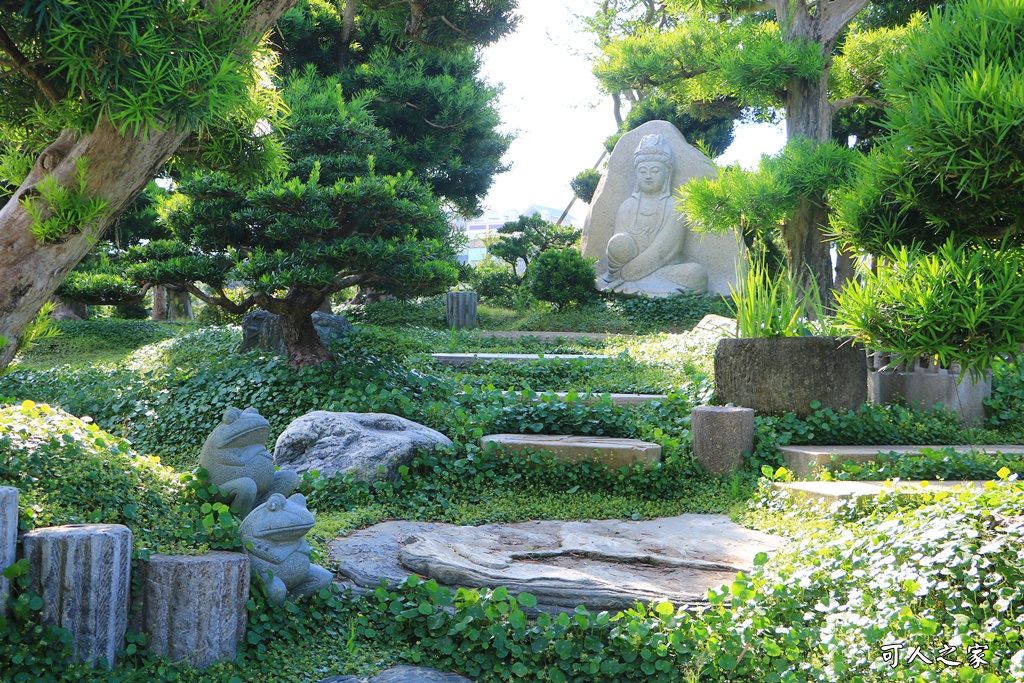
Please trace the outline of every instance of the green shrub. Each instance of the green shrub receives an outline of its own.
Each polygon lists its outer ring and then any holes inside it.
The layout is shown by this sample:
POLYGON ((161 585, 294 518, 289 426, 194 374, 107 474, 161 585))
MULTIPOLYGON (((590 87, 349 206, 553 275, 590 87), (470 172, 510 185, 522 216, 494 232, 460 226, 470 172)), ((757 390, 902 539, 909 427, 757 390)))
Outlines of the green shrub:
POLYGON ((496 305, 511 308, 517 308, 522 299, 518 295, 520 287, 519 281, 511 267, 491 257, 487 257, 473 265, 470 280, 470 284, 482 299, 496 305))
POLYGON ((999 473, 1005 468, 1012 474, 1024 477, 1024 456, 998 452, 990 454, 973 451, 962 454, 951 448, 937 449, 922 449, 921 454, 882 453, 878 460, 864 463, 835 463, 826 467, 829 478, 837 480, 877 481, 893 480, 897 478, 906 480, 987 481, 999 479, 999 473))
POLYGON ((539 253, 528 268, 526 276, 528 289, 538 300, 550 302, 559 310, 569 304, 580 304, 594 299, 596 295, 594 282, 596 277, 592 260, 585 259, 577 249, 570 248, 558 250, 550 250, 539 253))
POLYGON ((55 323, 59 335, 35 341, 32 348, 22 351, 18 358, 18 362, 25 365, 44 367, 62 363, 101 360, 107 361, 119 359, 128 353, 143 346, 174 337, 181 329, 164 324, 146 320, 131 321, 111 319, 81 321, 62 321, 55 323))
POLYGON ((1024 341, 1024 280, 1021 276, 1023 251, 1016 249, 995 249, 983 244, 957 244, 948 240, 933 253, 925 253, 919 245, 890 250, 883 265, 874 272, 865 273, 862 281, 853 281, 837 295, 836 325, 862 341, 874 350, 892 353, 908 363, 922 356, 937 358, 942 367, 960 365, 964 372, 981 373, 990 369, 995 358, 1017 356, 1024 341))
POLYGON ((345 306, 342 312, 353 324, 366 324, 382 326, 424 326, 442 329, 446 328, 445 306, 444 295, 405 300, 395 299, 373 303, 345 306))

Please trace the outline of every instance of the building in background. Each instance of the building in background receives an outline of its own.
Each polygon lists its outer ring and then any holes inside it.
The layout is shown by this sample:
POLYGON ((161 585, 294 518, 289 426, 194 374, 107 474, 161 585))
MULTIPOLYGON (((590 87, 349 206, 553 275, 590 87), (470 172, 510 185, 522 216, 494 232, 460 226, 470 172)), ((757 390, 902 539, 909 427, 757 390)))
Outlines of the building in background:
MULTIPOLYGON (((487 251, 481 238, 496 234, 498 229, 508 222, 516 221, 521 216, 539 215, 547 221, 557 222, 563 210, 539 205, 531 204, 522 210, 515 208, 507 208, 502 210, 488 209, 479 217, 471 219, 456 218, 453 223, 465 232, 469 239, 469 244, 458 257, 460 262, 472 264, 486 257, 487 251)), ((571 214, 566 216, 562 224, 576 225, 578 220, 571 214)))

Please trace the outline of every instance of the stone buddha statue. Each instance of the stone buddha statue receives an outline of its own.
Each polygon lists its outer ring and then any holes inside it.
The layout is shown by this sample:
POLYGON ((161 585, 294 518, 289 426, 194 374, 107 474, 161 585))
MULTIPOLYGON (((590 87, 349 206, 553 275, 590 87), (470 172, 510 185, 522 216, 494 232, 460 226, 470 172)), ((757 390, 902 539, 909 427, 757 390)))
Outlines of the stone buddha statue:
POLYGON ((685 291, 704 294, 708 287, 708 271, 699 263, 682 263, 682 256, 688 233, 683 217, 677 214, 672 194, 673 156, 670 148, 664 144, 660 135, 654 134, 643 137, 633 156, 636 178, 635 191, 619 206, 614 225, 614 233, 608 242, 605 256, 606 272, 598 272, 598 288, 625 294, 634 294, 647 291, 685 291))

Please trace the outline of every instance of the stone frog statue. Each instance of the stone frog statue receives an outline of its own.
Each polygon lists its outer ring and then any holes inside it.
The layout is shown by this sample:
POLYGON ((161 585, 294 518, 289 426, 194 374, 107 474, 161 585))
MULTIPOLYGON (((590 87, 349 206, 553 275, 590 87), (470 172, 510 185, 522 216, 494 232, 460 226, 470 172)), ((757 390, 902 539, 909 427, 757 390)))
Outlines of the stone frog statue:
POLYGON ((274 459, 264 446, 271 432, 269 423, 252 407, 242 410, 233 407, 226 410, 220 423, 213 431, 204 444, 199 461, 200 466, 208 471, 211 483, 219 487, 225 503, 237 509, 240 516, 244 519, 253 508, 266 500, 273 494, 290 494, 298 485, 298 474, 291 471, 275 471, 274 459))
POLYGON ((333 578, 331 572, 310 562, 310 547, 304 536, 315 524, 314 516, 307 510, 305 498, 300 494, 295 494, 286 499, 282 494, 272 494, 267 501, 255 509, 245 518, 240 527, 240 535, 253 567, 261 577, 268 591, 270 601, 279 606, 287 599, 311 595, 330 584, 333 578))

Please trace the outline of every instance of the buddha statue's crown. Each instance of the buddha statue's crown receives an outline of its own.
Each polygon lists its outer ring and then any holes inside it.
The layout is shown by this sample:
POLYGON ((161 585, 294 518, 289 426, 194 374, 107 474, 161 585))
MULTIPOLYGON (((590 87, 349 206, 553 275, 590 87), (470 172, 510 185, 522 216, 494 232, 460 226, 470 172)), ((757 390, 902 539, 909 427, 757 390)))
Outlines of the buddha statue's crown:
POLYGON ((634 165, 644 162, 657 161, 666 164, 671 165, 672 161, 672 155, 670 150, 662 143, 661 136, 657 134, 651 134, 642 138, 639 145, 634 153, 634 165))

